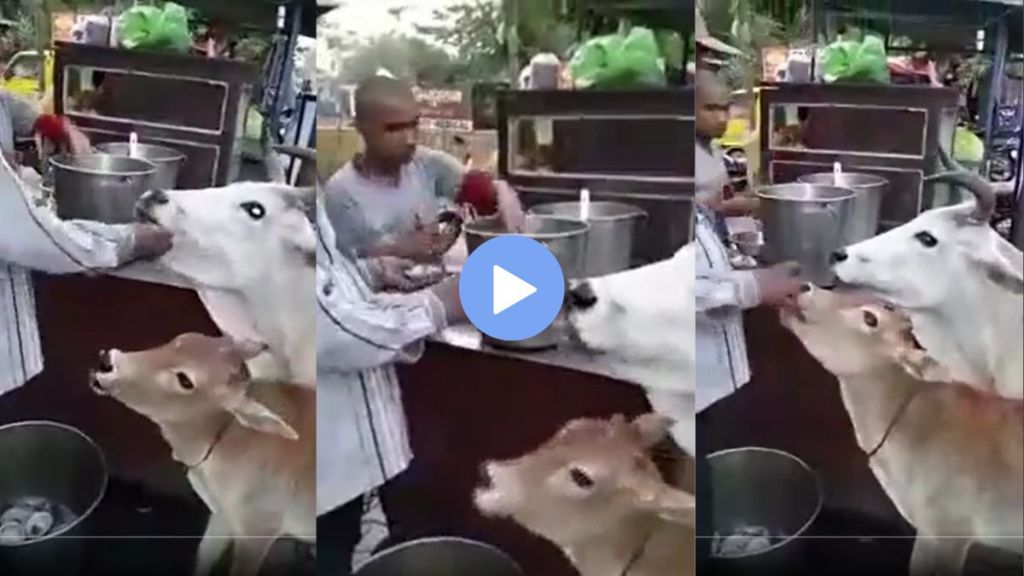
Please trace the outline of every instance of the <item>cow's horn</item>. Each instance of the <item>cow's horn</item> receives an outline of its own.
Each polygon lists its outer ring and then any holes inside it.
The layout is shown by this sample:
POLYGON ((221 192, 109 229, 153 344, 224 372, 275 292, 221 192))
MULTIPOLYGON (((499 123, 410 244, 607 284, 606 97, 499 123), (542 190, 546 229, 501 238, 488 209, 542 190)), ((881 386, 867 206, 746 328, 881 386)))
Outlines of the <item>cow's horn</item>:
POLYGON ((924 181, 933 183, 938 182, 947 182, 966 189, 976 197, 976 206, 969 219, 978 224, 988 224, 996 209, 996 197, 994 188, 988 181, 976 173, 965 169, 958 163, 940 146, 938 152, 940 161, 947 170, 927 177, 924 181))

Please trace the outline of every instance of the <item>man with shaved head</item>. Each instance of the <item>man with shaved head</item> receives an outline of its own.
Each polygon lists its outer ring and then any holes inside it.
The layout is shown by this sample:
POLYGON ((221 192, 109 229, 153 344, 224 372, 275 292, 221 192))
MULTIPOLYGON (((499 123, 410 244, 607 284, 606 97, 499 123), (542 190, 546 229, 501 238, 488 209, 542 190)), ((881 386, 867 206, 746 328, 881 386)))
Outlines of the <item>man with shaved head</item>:
POLYGON ((411 87, 403 81, 385 76, 374 76, 362 82, 355 92, 355 124, 364 142, 364 150, 334 175, 326 185, 328 215, 338 233, 338 244, 346 249, 353 249, 361 256, 392 256, 408 261, 437 262, 456 240, 441 234, 436 225, 440 211, 445 207, 454 208, 454 201, 466 170, 457 159, 446 153, 417 145, 420 111, 411 87))

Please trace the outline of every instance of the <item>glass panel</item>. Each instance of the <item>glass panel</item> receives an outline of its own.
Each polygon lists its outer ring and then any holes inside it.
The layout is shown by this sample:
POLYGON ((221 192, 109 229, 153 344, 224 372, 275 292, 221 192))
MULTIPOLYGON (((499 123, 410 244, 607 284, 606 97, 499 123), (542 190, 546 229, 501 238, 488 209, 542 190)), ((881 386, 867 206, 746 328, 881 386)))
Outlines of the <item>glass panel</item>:
POLYGON ((76 66, 65 68, 64 107, 67 112, 181 128, 190 128, 219 133, 223 129, 227 92, 227 84, 208 80, 146 74, 125 70, 113 70, 76 66))
POLYGON ((830 105, 788 105, 773 105, 770 111, 770 124, 772 131, 772 149, 814 150, 824 152, 854 152, 878 155, 894 155, 912 157, 923 157, 927 116, 924 109, 888 108, 873 106, 830 105))
POLYGON ((640 117, 633 115, 618 117, 603 116, 599 117, 521 117, 509 121, 509 171, 518 175, 536 175, 572 177, 602 176, 659 177, 683 178, 693 175, 693 119, 679 116, 662 116, 640 117))

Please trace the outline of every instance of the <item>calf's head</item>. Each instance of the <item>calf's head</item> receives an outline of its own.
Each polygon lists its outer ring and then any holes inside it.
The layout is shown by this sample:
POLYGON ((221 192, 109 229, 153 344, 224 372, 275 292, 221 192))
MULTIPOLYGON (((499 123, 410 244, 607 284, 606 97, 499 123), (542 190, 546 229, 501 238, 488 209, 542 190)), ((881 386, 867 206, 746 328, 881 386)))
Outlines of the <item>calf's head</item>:
POLYGON ((811 355, 815 357, 828 371, 839 377, 849 377, 875 373, 898 366, 915 376, 926 379, 941 369, 915 343, 909 318, 889 304, 868 301, 863 297, 823 290, 810 285, 807 290, 798 297, 796 310, 785 309, 781 313, 782 324, 797 336, 811 355))
POLYGON ((245 362, 265 351, 265 345, 249 342, 239 342, 227 337, 217 338, 191 333, 181 335, 165 345, 148 350, 133 352, 114 350, 101 352, 99 366, 91 373, 91 386, 96 393, 111 396, 135 411, 158 423, 185 424, 228 411, 244 426, 293 439, 298 437, 295 430, 265 406, 247 394, 250 381, 245 362))
POLYGON ((308 214, 314 202, 314 190, 293 188, 281 184, 242 182, 219 188, 191 190, 151 191, 142 196, 135 207, 140 220, 156 223, 174 233, 174 247, 160 259, 165 266, 199 284, 222 289, 241 289, 274 273, 285 274, 300 267, 314 269, 316 237, 308 214))
POLYGON ((588 349, 617 357, 626 365, 644 366, 672 364, 677 378, 687 363, 687 354, 694 349, 694 327, 693 288, 694 280, 694 247, 690 244, 683 247, 670 259, 634 269, 572 283, 567 296, 568 317, 572 333, 588 349))
POLYGON ((621 415, 608 420, 580 419, 569 422, 549 441, 531 453, 511 461, 485 463, 484 468, 490 485, 478 488, 475 494, 476 505, 485 515, 511 518, 527 529, 560 545, 567 546, 583 542, 639 515, 654 515, 689 526, 693 522, 694 497, 664 483, 647 451, 665 437, 673 420, 651 413, 627 422, 621 415))
MULTIPOLYGON (((922 213, 909 222, 870 239, 851 245, 833 254, 834 271, 842 282, 869 290, 904 308, 913 309, 935 308, 949 301, 958 284, 979 278, 1018 296, 1024 291, 1024 275, 1021 252, 998 235, 988 224, 995 207, 995 198, 992 186, 978 175, 962 170, 955 170, 928 177, 929 181, 946 181, 965 188, 975 195, 976 201, 954 206, 934 209, 922 213)), ((943 152, 944 161, 954 164, 943 152)))

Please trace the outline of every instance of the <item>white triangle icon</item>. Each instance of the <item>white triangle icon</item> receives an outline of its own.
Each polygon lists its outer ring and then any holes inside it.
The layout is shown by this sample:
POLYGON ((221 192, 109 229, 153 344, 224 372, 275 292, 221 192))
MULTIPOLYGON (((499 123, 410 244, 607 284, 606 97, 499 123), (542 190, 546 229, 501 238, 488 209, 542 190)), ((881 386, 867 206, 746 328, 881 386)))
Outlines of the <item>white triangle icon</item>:
POLYGON ((493 265, 493 314, 497 315, 538 291, 537 288, 497 265, 493 265))

